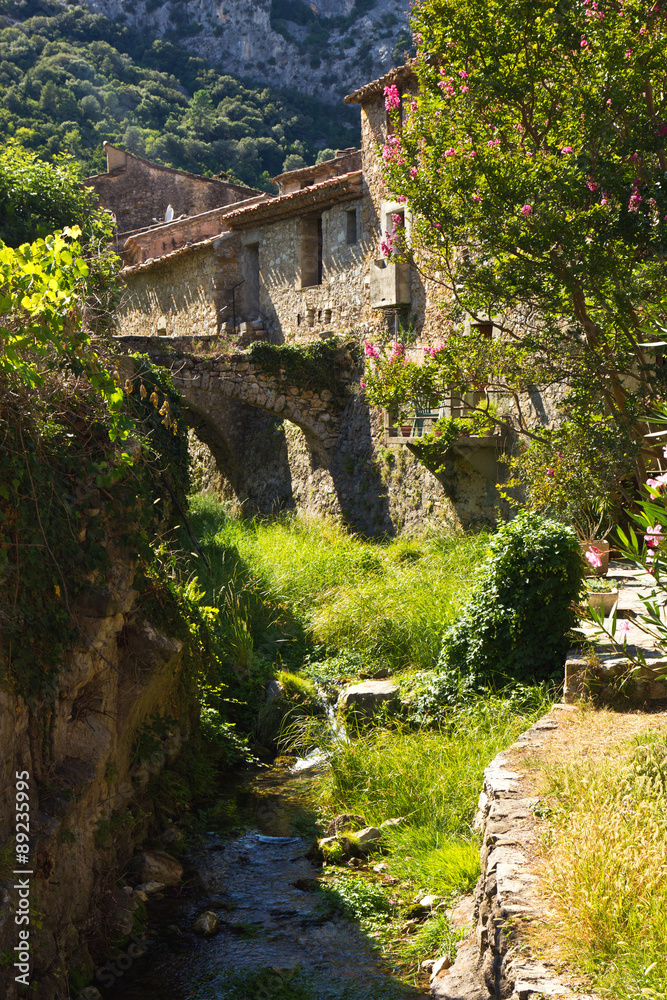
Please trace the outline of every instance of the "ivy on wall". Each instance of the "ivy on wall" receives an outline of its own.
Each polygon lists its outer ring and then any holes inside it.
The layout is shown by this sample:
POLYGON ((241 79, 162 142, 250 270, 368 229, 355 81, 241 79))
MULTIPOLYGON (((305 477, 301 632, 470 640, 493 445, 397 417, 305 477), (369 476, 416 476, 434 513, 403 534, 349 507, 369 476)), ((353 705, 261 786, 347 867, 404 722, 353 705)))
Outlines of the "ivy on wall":
POLYGON ((320 341, 302 345, 290 344, 276 345, 263 342, 256 342, 249 352, 253 363, 280 381, 304 389, 318 392, 329 390, 336 402, 343 403, 349 395, 349 384, 344 376, 357 363, 357 346, 352 343, 346 343, 332 336, 320 341))

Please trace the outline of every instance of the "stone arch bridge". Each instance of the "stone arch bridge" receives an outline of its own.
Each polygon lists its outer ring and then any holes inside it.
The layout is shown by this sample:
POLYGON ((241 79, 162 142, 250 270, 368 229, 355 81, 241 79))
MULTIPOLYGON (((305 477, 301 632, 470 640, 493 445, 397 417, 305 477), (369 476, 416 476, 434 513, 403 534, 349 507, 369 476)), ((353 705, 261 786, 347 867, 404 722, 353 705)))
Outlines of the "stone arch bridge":
POLYGON ((292 470, 296 459, 301 466, 300 474, 312 478, 317 469, 330 477, 339 447, 345 411, 356 398, 350 390, 359 377, 351 352, 341 348, 335 359, 336 377, 343 391, 336 397, 329 389, 291 382, 283 370, 275 374, 261 367, 249 353, 238 352, 231 355, 215 355, 219 342, 217 337, 172 338, 117 336, 114 340, 122 353, 138 352, 148 355, 154 363, 169 370, 186 406, 185 416, 198 438, 210 448, 218 468, 234 495, 248 513, 269 512, 294 505, 292 470), (288 421, 302 432, 302 436, 289 431, 282 421, 288 421))

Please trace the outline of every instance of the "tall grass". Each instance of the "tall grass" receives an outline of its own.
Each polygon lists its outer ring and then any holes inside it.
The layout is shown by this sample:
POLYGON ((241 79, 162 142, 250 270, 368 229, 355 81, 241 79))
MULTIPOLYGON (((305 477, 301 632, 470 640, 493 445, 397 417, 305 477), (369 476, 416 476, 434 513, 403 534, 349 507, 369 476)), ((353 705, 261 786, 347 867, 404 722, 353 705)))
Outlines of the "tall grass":
POLYGON ((211 574, 202 570, 201 584, 209 589, 212 601, 231 578, 252 578, 268 600, 289 609, 289 614, 304 630, 312 644, 333 655, 343 649, 360 653, 367 662, 399 669, 406 666, 430 669, 436 661, 443 631, 455 616, 470 587, 475 570, 486 551, 487 536, 456 537, 436 536, 419 541, 401 539, 381 544, 365 541, 328 522, 293 518, 267 523, 243 521, 226 517, 224 506, 209 497, 197 497, 192 500, 192 522, 211 565, 211 574))
POLYGON ((556 803, 551 835, 545 843, 544 884, 558 909, 559 922, 555 930, 565 954, 580 968, 594 977, 596 990, 617 1000, 663 1000, 667 995, 667 739, 650 734, 615 759, 608 756, 586 764, 562 766, 552 776, 549 790, 556 803))
POLYGON ((451 715, 440 730, 413 730, 401 727, 369 730, 348 742, 339 742, 332 747, 330 769, 322 783, 322 803, 327 812, 361 814, 367 823, 377 825, 389 818, 405 817, 407 823, 388 829, 386 835, 391 873, 410 882, 418 891, 449 896, 471 890, 479 874, 479 844, 471 825, 485 767, 495 755, 549 708, 550 703, 537 692, 529 705, 493 696, 481 697, 451 715))

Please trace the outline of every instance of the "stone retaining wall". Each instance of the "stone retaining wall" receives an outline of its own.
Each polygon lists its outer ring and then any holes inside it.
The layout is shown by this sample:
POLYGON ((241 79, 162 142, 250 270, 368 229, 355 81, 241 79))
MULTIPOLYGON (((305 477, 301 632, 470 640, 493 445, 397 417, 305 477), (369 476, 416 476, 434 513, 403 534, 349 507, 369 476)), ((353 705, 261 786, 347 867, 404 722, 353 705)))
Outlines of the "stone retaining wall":
POLYGON ((535 836, 534 807, 537 801, 524 774, 516 769, 516 756, 544 743, 558 726, 558 714, 572 709, 562 704, 533 725, 509 749, 498 754, 486 769, 475 824, 482 832, 481 865, 482 872, 475 891, 474 927, 471 936, 460 945, 454 965, 437 973, 432 983, 432 994, 438 1000, 540 1000, 551 997, 568 1000, 599 1000, 595 995, 583 993, 565 977, 557 974, 549 963, 534 956, 522 935, 522 923, 541 916, 545 910, 536 886, 537 879, 530 862, 530 846, 535 836))

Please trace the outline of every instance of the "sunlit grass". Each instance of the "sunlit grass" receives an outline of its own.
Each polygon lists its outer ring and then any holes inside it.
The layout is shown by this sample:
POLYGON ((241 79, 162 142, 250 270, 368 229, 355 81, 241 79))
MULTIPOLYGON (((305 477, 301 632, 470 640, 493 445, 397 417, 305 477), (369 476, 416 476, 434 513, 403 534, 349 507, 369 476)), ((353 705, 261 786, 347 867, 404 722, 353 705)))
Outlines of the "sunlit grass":
POLYGON ((272 601, 289 606, 290 613, 302 626, 313 644, 332 656, 345 649, 362 655, 367 662, 396 669, 410 666, 429 670, 436 662, 443 632, 466 597, 477 565, 486 553, 487 536, 434 536, 417 541, 403 539, 382 543, 363 541, 328 521, 293 518, 270 522, 243 521, 225 516, 225 507, 208 496, 192 499, 192 523, 211 564, 211 574, 202 570, 202 583, 213 595, 232 579, 250 575, 272 601))
POLYGON ((584 764, 559 766, 551 776, 549 794, 553 812, 544 847, 544 891, 550 895, 558 912, 558 925, 549 931, 556 934, 563 952, 575 966, 593 977, 596 991, 619 1000, 663 1000, 667 995, 667 739, 650 733, 636 739, 631 747, 584 764))
MULTIPOLYGON (((449 901, 473 889, 480 872, 478 835, 471 829, 485 765, 551 706, 546 697, 536 690, 531 704, 490 696, 480 698, 448 716, 439 730, 398 727, 362 731, 353 741, 336 743, 331 750, 330 768, 321 783, 321 803, 327 815, 343 813, 359 814, 370 825, 380 825, 385 819, 405 817, 406 823, 386 829, 384 841, 389 872, 399 879, 408 898, 434 893, 449 901)), ((452 951, 456 937, 439 916, 437 925, 428 921, 415 937, 398 947, 404 956, 433 957, 434 940, 441 954, 452 951)))

